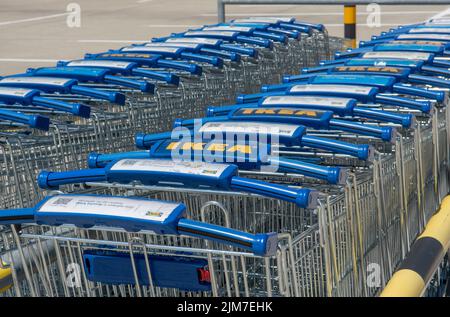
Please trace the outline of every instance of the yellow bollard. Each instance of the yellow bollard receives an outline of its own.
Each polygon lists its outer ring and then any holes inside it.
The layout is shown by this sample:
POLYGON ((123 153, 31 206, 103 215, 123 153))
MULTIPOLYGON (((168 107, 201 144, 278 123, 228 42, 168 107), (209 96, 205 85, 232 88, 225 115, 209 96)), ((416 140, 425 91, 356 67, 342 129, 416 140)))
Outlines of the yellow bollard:
POLYGON ((351 48, 356 48, 356 6, 354 5, 345 5, 344 8, 344 33, 345 43, 346 47, 351 48))
POLYGON ((392 277, 380 295, 382 297, 418 297, 422 295, 428 282, 431 278, 445 254, 450 249, 450 196, 447 196, 442 202, 440 208, 428 222, 424 231, 416 240, 413 244, 409 253, 392 277))

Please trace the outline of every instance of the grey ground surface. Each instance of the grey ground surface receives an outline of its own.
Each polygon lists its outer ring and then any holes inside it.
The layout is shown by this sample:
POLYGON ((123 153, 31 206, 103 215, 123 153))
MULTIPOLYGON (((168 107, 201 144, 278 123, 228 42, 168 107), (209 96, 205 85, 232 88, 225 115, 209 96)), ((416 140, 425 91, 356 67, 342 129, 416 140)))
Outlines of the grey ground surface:
MULTIPOLYGON (((79 58, 86 52, 98 52, 127 45, 129 43, 148 40, 152 37, 165 35, 199 25, 214 23, 217 21, 216 0, 68 0, 0 0, 0 76, 23 71, 29 67, 52 65, 58 60, 79 58), (81 7, 81 26, 73 28, 67 26, 67 5, 75 1, 81 7)), ((235 5, 227 7, 227 18, 233 18, 257 15, 294 16, 301 20, 326 24, 331 35, 343 36, 342 14, 343 10, 342 6, 299 5, 281 5, 263 6, 235 5)), ((445 10, 447 6, 381 6, 381 27, 370 28, 366 25, 367 15, 366 6, 358 6, 358 40, 369 39, 372 34, 376 34, 395 25, 412 23, 422 21, 445 10)))

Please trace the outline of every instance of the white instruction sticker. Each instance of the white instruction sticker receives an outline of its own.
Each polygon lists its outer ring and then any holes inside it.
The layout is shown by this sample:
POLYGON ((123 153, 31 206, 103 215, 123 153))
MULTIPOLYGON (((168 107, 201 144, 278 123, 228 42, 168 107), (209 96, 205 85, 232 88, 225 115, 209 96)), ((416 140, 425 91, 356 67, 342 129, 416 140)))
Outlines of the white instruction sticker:
POLYGON ((63 86, 73 80, 71 79, 64 78, 44 77, 30 77, 26 76, 24 77, 10 77, 4 78, 0 80, 0 83, 17 83, 32 84, 30 83, 41 84, 50 85, 63 86))
POLYGON ((147 171, 167 173, 176 173, 198 175, 219 178, 229 165, 221 164, 215 164, 203 162, 180 161, 149 159, 125 159, 119 161, 112 166, 110 170, 133 171, 147 171))
POLYGON ((131 65, 134 63, 128 62, 124 62, 108 60, 78 60, 76 61, 72 61, 67 64, 67 66, 76 67, 101 67, 112 68, 127 69, 131 65))
POLYGON ((280 22, 277 18, 277 20, 269 18, 245 18, 243 19, 239 19, 233 20, 233 23, 259 23, 268 24, 272 24, 280 22))
POLYGON ((397 39, 416 39, 433 40, 437 40, 450 41, 450 34, 402 34, 398 36, 397 39))
POLYGON ((214 26, 212 27, 204 27, 203 30, 206 31, 227 31, 244 32, 248 32, 252 31, 252 28, 250 27, 231 26, 214 26))
POLYGON ((419 60, 428 60, 431 56, 431 54, 427 53, 414 52, 398 51, 377 51, 373 52, 367 52, 363 54, 363 58, 371 58, 369 59, 378 58, 383 58, 390 59, 388 58, 398 59, 419 60))
POLYGON ((148 43, 144 45, 147 47, 171 47, 184 48, 197 49, 201 46, 199 44, 193 43, 167 43, 163 42, 161 43, 157 42, 159 43, 148 43))
POLYGON ((154 200, 148 200, 128 198, 116 197, 88 196, 78 195, 59 195, 51 198, 42 205, 37 212, 48 213, 63 213, 92 214, 106 216, 122 217, 156 221, 162 222, 168 218, 176 208, 181 205, 176 203, 172 203, 154 200))
POLYGON ((167 53, 177 53, 179 52, 179 48, 173 47, 156 47, 140 46, 136 46, 138 47, 131 46, 133 47, 126 47, 121 50, 121 51, 130 52, 151 52, 156 53, 160 52, 167 53))
POLYGON ((193 43, 198 44, 217 45, 220 43, 220 40, 215 39, 203 38, 190 37, 188 38, 180 38, 176 37, 178 38, 170 38, 165 41, 165 43, 193 43))
POLYGON ((299 127, 298 125, 288 124, 269 123, 257 122, 226 121, 228 122, 210 122, 203 125, 199 130, 199 132, 204 133, 228 133, 232 134, 239 133, 256 134, 277 135, 291 137, 293 136, 295 132, 299 127))
POLYGON ((429 27, 431 28, 419 28, 411 29, 407 32, 411 34, 430 33, 437 33, 446 34, 450 34, 450 28, 435 28, 429 27))
POLYGON ((290 92, 339 92, 350 93, 361 94, 368 95, 373 88, 372 87, 368 87, 353 85, 336 85, 338 84, 332 85, 325 84, 321 85, 296 85, 290 88, 290 92))
POLYGON ((230 31, 189 31, 185 33, 184 34, 184 35, 189 36, 226 36, 226 37, 230 36, 234 36, 238 33, 230 31))
POLYGON ((24 97, 33 90, 30 89, 18 88, 0 87, 0 95, 6 96, 17 97, 24 97))
POLYGON ((296 104, 300 105, 323 106, 329 106, 341 108, 346 108, 352 100, 351 98, 329 97, 302 96, 272 96, 265 98, 261 105, 296 105, 296 104))
POLYGON ((443 17, 441 18, 436 18, 429 21, 424 24, 427 25, 432 26, 437 24, 442 25, 449 25, 450 28, 450 18, 443 17))
POLYGON ((254 20, 262 20, 260 19, 269 20, 275 20, 283 22, 290 22, 294 19, 290 17, 260 17, 256 16, 254 17, 250 17, 247 19, 254 20))

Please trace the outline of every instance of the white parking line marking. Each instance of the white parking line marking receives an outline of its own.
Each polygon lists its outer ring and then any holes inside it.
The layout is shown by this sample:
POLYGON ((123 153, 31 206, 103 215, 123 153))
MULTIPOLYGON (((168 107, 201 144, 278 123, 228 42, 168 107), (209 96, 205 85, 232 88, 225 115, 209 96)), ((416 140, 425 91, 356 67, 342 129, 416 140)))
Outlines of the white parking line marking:
MULTIPOLYGON (((243 17, 256 16, 271 16, 280 17, 303 16, 323 16, 325 15, 342 16, 344 12, 311 12, 307 13, 303 12, 294 12, 287 14, 262 13, 253 13, 227 13, 227 16, 243 17)), ((431 14, 441 12, 439 11, 426 11, 383 11, 381 15, 399 15, 420 14, 431 14)), ((208 17, 215 17, 218 15, 215 13, 207 13, 205 14, 201 14, 201 16, 208 17)), ((367 15, 372 13, 363 11, 361 12, 357 12, 357 15, 367 15)))
POLYGON ((29 59, 11 58, 0 58, 0 62, 26 62, 45 63, 50 63, 60 61, 57 59, 29 59))
POLYGON ((55 18, 68 15, 69 13, 70 12, 66 12, 64 13, 56 14, 52 15, 37 17, 33 18, 25 19, 10 21, 0 22, 0 26, 2 26, 14 24, 30 22, 38 21, 55 18))
POLYGON ((77 42, 82 43, 142 43, 149 42, 149 40, 97 40, 93 39, 95 40, 77 40, 77 42))

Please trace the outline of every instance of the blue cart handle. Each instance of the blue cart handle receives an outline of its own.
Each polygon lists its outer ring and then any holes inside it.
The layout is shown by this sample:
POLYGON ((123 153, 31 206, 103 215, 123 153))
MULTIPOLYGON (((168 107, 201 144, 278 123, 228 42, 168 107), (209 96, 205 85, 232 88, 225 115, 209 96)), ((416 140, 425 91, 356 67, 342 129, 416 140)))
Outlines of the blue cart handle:
POLYGON ((285 35, 289 38, 300 40, 301 38, 301 32, 300 32, 296 30, 291 30, 281 29, 273 27, 268 27, 267 26, 266 31, 269 32, 277 34, 281 34, 285 35))
POLYGON ((144 68, 136 68, 132 70, 132 74, 136 76, 140 76, 152 79, 159 81, 165 82, 168 84, 170 84, 178 86, 180 79, 177 75, 168 72, 154 71, 149 70, 144 68))
POLYGON ((151 134, 141 133, 137 133, 135 136, 135 144, 138 149, 149 149, 156 143, 164 140, 171 139, 172 139, 172 132, 168 131, 170 132, 155 133, 151 134))
MULTIPOLYGON (((32 223, 54 226, 72 224, 85 228, 93 227, 97 225, 120 227, 128 231, 150 230, 160 234, 168 233, 202 238, 230 246, 235 246, 250 251, 259 256, 272 256, 276 253, 278 242, 277 233, 252 234, 229 228, 207 223, 182 218, 186 208, 183 204, 167 203, 168 208, 172 208, 166 220, 158 220, 156 216, 140 215, 142 216, 123 215, 123 211, 116 213, 113 206, 110 212, 97 213, 88 209, 84 211, 68 211, 63 207, 58 211, 47 212, 44 205, 52 199, 60 200, 82 197, 94 200, 96 196, 60 195, 46 198, 33 208, 12 209, 0 210, 0 224, 5 225, 32 223)), ((165 202, 121 197, 106 197, 113 202, 117 198, 122 199, 119 203, 126 199, 131 204, 143 204, 155 202, 158 209, 165 202)), ((154 210, 157 215, 159 210, 154 210)), ((104 198, 106 196, 98 196, 104 198)))
POLYGON ((167 60, 163 59, 159 59, 156 64, 158 67, 174 69, 184 71, 193 74, 197 75, 201 75, 202 73, 202 67, 196 64, 178 61, 167 60))
POLYGON ((286 35, 280 34, 276 34, 262 31, 258 31, 256 29, 253 33, 253 36, 260 37, 266 39, 272 40, 272 41, 281 43, 286 44, 287 44, 288 40, 288 38, 286 35))
POLYGON ((221 68, 223 67, 223 59, 218 57, 198 54, 193 53, 183 52, 182 54, 181 52, 181 57, 185 59, 199 62, 204 63, 210 64, 216 67, 221 68))
MULTIPOLYGON (((348 172, 345 168, 324 166, 309 163, 301 161, 275 157, 270 157, 267 163, 277 166, 280 172, 289 173, 293 173, 307 176, 312 178, 325 180, 332 184, 344 184, 348 176, 348 172)), ((105 154, 100 154, 93 152, 88 155, 88 164, 89 168, 103 168, 110 163, 116 161, 123 159, 146 159, 151 157, 150 151, 146 150, 136 151, 105 154)))
POLYGON ((248 56, 255 58, 259 57, 258 56, 258 52, 256 49, 248 47, 245 47, 233 44, 221 44, 219 47, 220 49, 225 51, 234 52, 241 55, 248 56))
POLYGON ((325 26, 322 24, 312 23, 301 21, 302 22, 296 21, 292 23, 294 24, 292 25, 297 25, 305 27, 307 27, 323 32, 327 31, 326 30, 325 26))
POLYGON ((375 101, 382 104, 391 105, 408 108, 411 109, 419 110, 425 113, 429 113, 430 112, 432 107, 430 102, 428 101, 418 101, 413 99, 396 96, 393 96, 385 94, 380 94, 376 96, 375 101))
MULTIPOLYGON (((364 118, 372 119, 377 121, 394 123, 399 124, 406 128, 411 128, 415 121, 415 116, 411 114, 405 114, 393 112, 385 111, 375 108, 374 109, 365 107, 353 107, 353 109, 343 109, 337 106, 336 109, 328 108, 326 109, 332 111, 336 114, 342 116, 358 116, 364 118)), ((208 117, 220 116, 224 116, 235 110, 244 107, 240 103, 235 105, 231 105, 216 107, 218 106, 210 106, 207 108, 206 115, 208 117)), ((244 105, 247 107, 259 107, 259 103, 249 103, 244 105)), ((310 108, 314 108, 313 106, 310 108)))
MULTIPOLYGON (((441 91, 435 91, 419 87, 411 86, 403 84, 397 83, 395 84, 394 84, 392 88, 393 92, 403 94, 408 94, 410 95, 422 97, 435 100, 439 102, 443 102, 445 97, 445 92, 441 91)), ((416 75, 411 75, 408 77, 414 76, 416 75)))
POLYGON ((270 164, 278 166, 280 172, 299 174, 307 176, 312 178, 325 180, 332 184, 345 184, 348 177, 348 170, 344 168, 340 167, 320 166, 322 165, 313 164, 297 160, 288 159, 284 158, 280 158, 270 157, 270 164))
POLYGON ((89 168, 103 168, 110 163, 114 161, 118 161, 118 160, 131 158, 134 159, 141 159, 150 158, 150 152, 147 150, 143 150, 139 151, 124 152, 105 154, 101 154, 94 152, 89 153, 87 160, 89 168))
POLYGON ((364 160, 372 161, 374 156, 374 151, 372 146, 364 144, 359 145, 341 141, 318 137, 306 135, 304 135, 301 140, 301 146, 306 146, 319 149, 341 154, 346 154, 364 160))
MULTIPOLYGON (((421 72, 426 74, 442 76, 449 78, 450 76, 450 72, 448 69, 440 67, 436 67, 425 65, 421 67, 421 72)), ((447 67, 449 67, 448 65, 447 67)))
POLYGON ((270 49, 274 48, 273 47, 273 43, 271 40, 258 38, 243 36, 240 35, 236 37, 236 41, 239 42, 254 45, 270 49))
POLYGON ((260 92, 261 91, 262 93, 273 92, 284 92, 286 91, 294 85, 296 84, 289 83, 285 83, 287 84, 283 84, 265 85, 261 86, 260 92))
POLYGON ((41 97, 33 97, 33 105, 44 107, 70 113, 84 118, 90 118, 91 108, 83 104, 75 103, 69 103, 62 101, 54 99, 50 99, 41 97))
POLYGON ((55 189, 62 185, 83 183, 88 182, 99 182, 106 181, 107 179, 106 173, 105 169, 98 168, 96 169, 89 169, 70 171, 61 172, 57 172, 41 171, 38 176, 37 181, 39 187, 43 189, 55 189))
POLYGON ((40 91, 33 89, 12 88, 6 87, 0 87, 0 101, 10 104, 19 103, 23 105, 33 105, 56 110, 70 113, 82 117, 89 118, 90 114, 90 107, 80 104, 73 104, 62 101, 46 98, 40 97, 40 91))
POLYGON ((322 75, 326 75, 329 73, 327 72, 322 72, 318 73, 309 74, 295 75, 289 75, 283 76, 282 81, 284 84, 293 83, 299 83, 303 82, 307 83, 308 82, 317 75, 319 74, 322 75))
POLYGON ((376 40, 364 41, 360 41, 359 43, 359 47, 372 47, 378 44, 382 44, 390 41, 390 39, 374 39, 376 40))
POLYGON ((351 58, 347 59, 331 60, 321 60, 319 63, 319 65, 323 66, 332 65, 336 66, 343 65, 347 63, 353 59, 351 58))
POLYGON ((412 83, 416 83, 433 86, 445 88, 450 88, 450 82, 449 80, 432 77, 413 74, 408 76, 408 81, 412 83))
POLYGON ((179 220, 177 227, 179 234, 182 234, 190 236, 197 237, 218 242, 222 244, 234 246, 253 252, 255 255, 264 256, 271 256, 275 254, 277 249, 278 239, 276 233, 258 234, 252 234, 228 228, 183 218, 179 220))
POLYGON ((105 83, 117 85, 125 87, 127 87, 139 90, 139 91, 153 94, 155 90, 155 85, 151 83, 144 81, 140 81, 127 78, 123 77, 109 75, 105 75, 104 79, 105 83))
MULTIPOLYGON (((243 107, 244 106, 240 104, 235 104, 237 105, 214 106, 208 106, 206 112, 206 117, 226 116, 227 115, 231 112, 238 109, 243 107)), ((258 103, 251 103, 243 105, 246 107, 249 107, 256 108, 259 106, 258 103)))
POLYGON ((40 129, 38 130, 48 131, 49 129, 50 122, 49 118, 39 115, 28 115, 18 112, 8 110, 4 109, 0 109, 0 119, 20 123, 25 124, 33 128, 40 129))
POLYGON ((316 191, 308 189, 296 189, 281 185, 273 184, 262 181, 234 176, 231 180, 230 188, 233 190, 237 190, 261 195, 266 197, 270 197, 294 203, 301 208, 316 208, 317 204, 318 194, 316 191))
POLYGON ((389 122, 393 123, 398 124, 405 128, 410 128, 414 126, 415 120, 415 116, 412 114, 403 114, 394 112, 384 111, 378 109, 374 109, 363 107, 355 107, 353 110, 353 115, 378 121, 385 122, 389 122))
MULTIPOLYGON (((41 189, 55 189, 62 185, 90 182, 100 182, 105 181, 123 183, 128 183, 133 180, 139 181, 146 185, 155 185, 161 182, 178 182, 188 186, 200 187, 209 186, 213 188, 239 190, 245 192, 259 194, 265 196, 279 199, 297 204, 300 208, 315 208, 317 201, 317 192, 307 189, 293 189, 283 185, 275 185, 267 182, 248 179, 236 176, 237 172, 237 166, 233 165, 225 165, 226 168, 222 171, 219 177, 208 175, 200 177, 187 172, 180 173, 164 172, 159 171, 151 172, 140 172, 121 170, 117 171, 109 170, 109 165, 105 168, 90 169, 60 172, 54 172, 42 171, 38 176, 38 184, 41 189)), ((111 166, 115 166, 116 162, 112 162, 111 166)), ((147 163, 152 164, 151 160, 147 163)))
POLYGON ((271 96, 277 96, 283 93, 281 93, 277 91, 272 91, 274 92, 269 92, 250 94, 245 94, 239 95, 236 99, 237 104, 241 104, 256 103, 262 99, 263 98, 271 96))
POLYGON ((308 67, 302 68, 301 71, 302 74, 323 73, 328 72, 328 71, 333 69, 336 65, 320 65, 322 66, 308 67))
POLYGON ((121 105, 124 105, 125 103, 126 98, 124 94, 117 92, 104 91, 87 87, 75 85, 71 87, 71 92, 74 94, 78 94, 91 97, 109 101, 109 102, 121 105))
POLYGON ((242 57, 238 54, 234 52, 229 52, 227 51, 210 48, 205 48, 201 49, 201 52, 209 55, 213 55, 225 60, 229 60, 235 62, 240 62, 241 58, 242 57))
POLYGON ((367 136, 371 136, 382 139, 384 141, 395 143, 396 130, 391 127, 381 127, 345 120, 335 119, 331 119, 329 123, 329 128, 348 132, 367 136))
POLYGON ((441 60, 438 58, 434 58, 432 62, 432 65, 440 68, 444 68, 449 69, 450 67, 450 61, 446 60, 441 60))
POLYGON ((285 23, 280 23, 279 26, 284 29, 293 30, 310 35, 312 33, 312 29, 310 26, 306 25, 297 24, 285 23))

